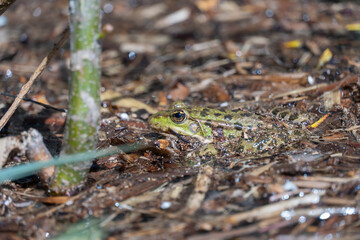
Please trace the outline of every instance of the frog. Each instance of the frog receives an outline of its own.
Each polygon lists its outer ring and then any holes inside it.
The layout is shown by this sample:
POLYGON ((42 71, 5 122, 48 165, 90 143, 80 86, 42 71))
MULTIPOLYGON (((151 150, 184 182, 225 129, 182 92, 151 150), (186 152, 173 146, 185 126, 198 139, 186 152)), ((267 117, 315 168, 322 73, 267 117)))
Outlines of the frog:
POLYGON ((244 155, 263 153, 271 150, 275 151, 307 137, 307 134, 305 130, 295 125, 284 123, 273 117, 238 109, 229 110, 198 106, 188 106, 183 102, 176 101, 167 110, 163 110, 156 113, 151 116, 148 121, 151 128, 158 132, 177 136, 182 139, 184 136, 188 138, 194 139, 204 145, 211 144, 223 152, 236 152, 246 154, 244 155))

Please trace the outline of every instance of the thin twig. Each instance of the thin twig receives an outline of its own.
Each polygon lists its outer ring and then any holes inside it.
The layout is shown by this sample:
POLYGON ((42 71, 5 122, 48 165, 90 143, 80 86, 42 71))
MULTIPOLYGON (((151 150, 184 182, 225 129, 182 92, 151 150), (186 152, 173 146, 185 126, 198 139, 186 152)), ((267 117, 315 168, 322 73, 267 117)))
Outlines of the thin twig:
POLYGON ((0 17, 13 3, 17 0, 0 0, 0 17))
MULTIPOLYGON (((29 98, 23 98, 24 101, 32 102, 33 103, 41 106, 45 108, 50 109, 61 112, 67 112, 67 110, 65 109, 53 107, 53 106, 46 104, 33 100, 29 98)), ((0 95, 6 96, 7 97, 16 98, 17 96, 11 94, 0 92, 0 95)))
POLYGON ((49 53, 42 61, 38 67, 32 75, 27 83, 21 88, 20 92, 14 101, 11 106, 2 118, 1 117, 0 124, 0 130, 4 127, 15 111, 19 105, 21 101, 28 92, 34 82, 40 75, 48 65, 51 60, 66 41, 68 39, 69 35, 69 28, 66 28, 62 34, 60 40, 55 44, 53 48, 49 53))

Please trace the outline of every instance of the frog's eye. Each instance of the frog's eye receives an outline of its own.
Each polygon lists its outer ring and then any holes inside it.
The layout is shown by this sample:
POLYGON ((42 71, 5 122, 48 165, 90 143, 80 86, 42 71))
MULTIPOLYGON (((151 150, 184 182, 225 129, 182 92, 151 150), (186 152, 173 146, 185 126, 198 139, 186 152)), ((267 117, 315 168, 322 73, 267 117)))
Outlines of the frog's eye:
POLYGON ((179 124, 185 121, 186 119, 186 115, 184 111, 182 110, 177 110, 175 111, 171 114, 171 118, 173 122, 179 124))

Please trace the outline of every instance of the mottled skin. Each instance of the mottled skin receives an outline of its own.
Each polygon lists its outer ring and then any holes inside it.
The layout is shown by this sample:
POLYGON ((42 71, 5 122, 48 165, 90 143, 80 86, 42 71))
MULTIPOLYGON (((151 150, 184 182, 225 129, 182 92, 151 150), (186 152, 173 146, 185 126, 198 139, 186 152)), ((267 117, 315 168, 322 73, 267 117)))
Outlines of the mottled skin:
POLYGON ((247 154, 263 152, 272 149, 276 149, 300 139, 304 137, 303 131, 289 126, 286 129, 278 120, 271 118, 267 118, 261 115, 256 114, 240 110, 231 110, 215 109, 203 107, 189 107, 181 102, 176 102, 167 110, 161 111, 151 116, 148 122, 152 128, 160 132, 164 132, 179 135, 188 136, 196 138, 203 143, 213 143, 215 147, 227 152, 232 151, 242 152, 247 154))

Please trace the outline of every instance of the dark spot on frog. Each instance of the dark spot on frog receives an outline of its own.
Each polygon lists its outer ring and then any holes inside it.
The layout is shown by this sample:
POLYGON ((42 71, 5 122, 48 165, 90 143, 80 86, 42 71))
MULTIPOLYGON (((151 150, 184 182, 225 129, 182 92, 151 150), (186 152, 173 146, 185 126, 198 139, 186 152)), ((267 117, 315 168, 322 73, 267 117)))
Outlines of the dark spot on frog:
POLYGON ((204 117, 208 116, 208 112, 204 111, 203 111, 199 114, 203 117, 204 117))
POLYGON ((220 109, 218 110, 225 113, 227 111, 224 109, 220 109))
POLYGON ((288 112, 284 111, 280 113, 279 114, 280 119, 281 118, 285 118, 288 114, 288 112))
POLYGON ((215 116, 218 117, 222 115, 221 113, 214 113, 215 116))
POLYGON ((301 136, 302 132, 299 130, 294 130, 294 132, 293 132, 295 136, 301 136))
POLYGON ((232 119, 232 115, 225 115, 224 118, 226 120, 231 120, 232 119))
POLYGON ((212 125, 212 121, 208 119, 207 121, 206 119, 205 125, 213 126, 212 125))
POLYGON ((235 113, 236 113, 242 110, 238 109, 233 109, 235 110, 230 110, 235 113))
POLYGON ((242 130, 243 126, 241 123, 238 122, 234 124, 234 128, 237 130, 242 130))
POLYGON ((203 117, 205 117, 209 115, 209 112, 210 110, 206 108, 205 108, 201 111, 200 115, 203 117))
POLYGON ((244 112, 239 115, 243 117, 248 117, 252 115, 253 114, 246 112, 244 112))
POLYGON ((298 114, 296 113, 294 113, 290 115, 289 120, 289 121, 293 121, 297 119, 298 118, 298 114))

